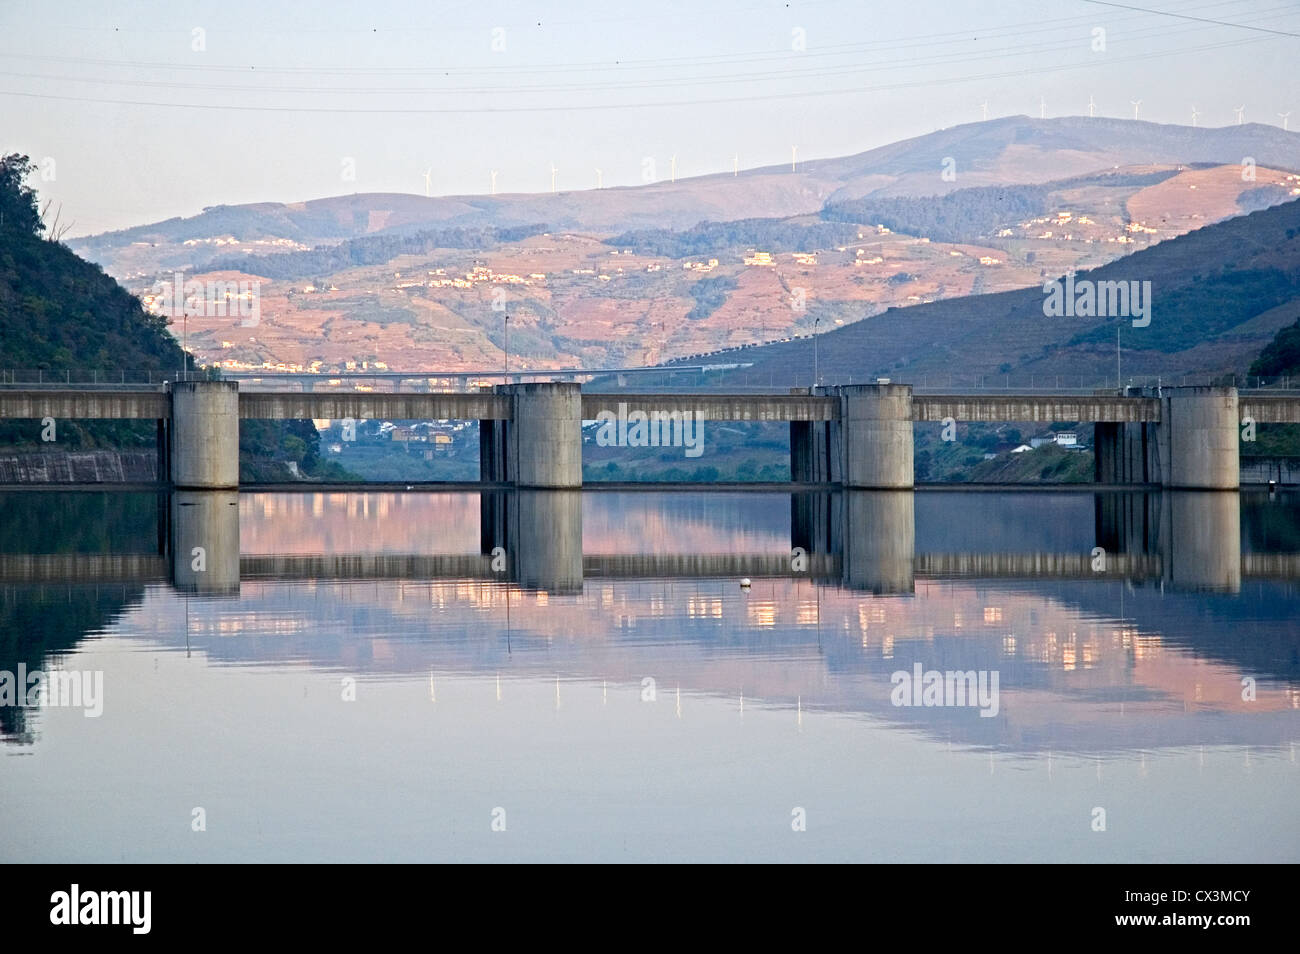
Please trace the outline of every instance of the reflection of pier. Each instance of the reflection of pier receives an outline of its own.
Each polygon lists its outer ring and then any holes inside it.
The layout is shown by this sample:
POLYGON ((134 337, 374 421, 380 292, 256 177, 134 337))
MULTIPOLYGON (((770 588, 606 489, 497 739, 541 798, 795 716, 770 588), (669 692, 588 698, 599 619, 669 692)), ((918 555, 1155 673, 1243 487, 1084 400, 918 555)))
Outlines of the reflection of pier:
POLYGON ((424 580, 457 579, 507 582, 553 593, 578 593, 586 579, 803 578, 879 594, 912 593, 916 580, 965 578, 1152 581, 1184 590, 1238 591, 1244 578, 1300 579, 1300 553, 1242 553, 1240 497, 1232 492, 1163 492, 1095 495, 1095 547, 1007 552, 964 546, 951 551, 917 551, 915 497, 911 491, 845 491, 791 494, 789 549, 785 552, 710 552, 583 554, 582 495, 581 491, 494 491, 480 496, 480 553, 241 554, 238 496, 234 491, 178 492, 159 498, 159 548, 156 554, 0 554, 0 583, 47 583, 170 582, 180 591, 208 596, 238 595, 241 580, 424 580))

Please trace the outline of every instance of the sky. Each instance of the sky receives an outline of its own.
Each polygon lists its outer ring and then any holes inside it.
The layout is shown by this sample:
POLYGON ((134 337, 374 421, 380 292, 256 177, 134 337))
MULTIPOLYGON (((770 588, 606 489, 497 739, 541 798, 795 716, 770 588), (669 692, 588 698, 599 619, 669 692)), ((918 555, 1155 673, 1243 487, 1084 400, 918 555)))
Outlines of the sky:
POLYGON ((488 194, 495 169, 497 192, 538 192, 570 189, 617 186, 669 177, 674 155, 678 177, 790 162, 792 145, 800 160, 847 155, 984 117, 1015 115, 1088 115, 1090 97, 1098 116, 1132 117, 1172 124, 1231 125, 1244 104, 1246 122, 1300 125, 1300 5, 1296 0, 1141 0, 1125 6, 1088 0, 916 0, 904 4, 834 0, 738 0, 734 2, 412 2, 400 0, 281 2, 112 3, 0 0, 0 153, 23 152, 41 165, 33 184, 77 236, 199 213, 211 205, 295 201, 360 192, 488 194))

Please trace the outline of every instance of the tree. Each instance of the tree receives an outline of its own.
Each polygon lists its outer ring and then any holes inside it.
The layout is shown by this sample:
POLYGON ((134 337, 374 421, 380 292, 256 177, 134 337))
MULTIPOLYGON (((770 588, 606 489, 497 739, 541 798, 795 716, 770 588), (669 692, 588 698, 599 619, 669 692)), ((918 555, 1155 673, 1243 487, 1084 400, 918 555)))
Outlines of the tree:
POLYGON ((1248 374, 1252 376, 1274 376, 1300 374, 1300 318, 1295 323, 1279 330, 1275 337, 1261 352, 1259 356, 1250 366, 1248 374))
POLYGON ((38 235, 42 229, 36 192, 24 183, 35 168, 29 157, 14 153, 0 158, 0 232, 15 231, 25 235, 38 235))

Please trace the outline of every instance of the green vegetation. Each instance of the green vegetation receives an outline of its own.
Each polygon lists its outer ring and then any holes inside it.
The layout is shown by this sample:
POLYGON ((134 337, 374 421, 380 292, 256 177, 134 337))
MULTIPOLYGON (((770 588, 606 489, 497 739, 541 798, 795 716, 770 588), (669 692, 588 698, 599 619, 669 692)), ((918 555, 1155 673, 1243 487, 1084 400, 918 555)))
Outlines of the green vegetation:
POLYGON ((1245 190, 1239 194, 1236 201, 1239 207, 1244 211, 1249 212, 1267 208, 1288 201, 1291 197, 1291 193, 1285 187, 1273 184, 1262 184, 1245 190))
MULTIPOLYGON (((201 372, 168 330, 167 318, 146 313, 140 301, 95 265, 78 257, 50 234, 55 231, 40 216, 37 193, 25 183, 35 169, 28 157, 12 154, 0 158, 0 353, 6 368, 28 370, 104 370, 109 369, 201 372)), ((149 421, 58 421, 55 444, 41 441, 41 421, 0 421, 0 445, 28 450, 126 449, 156 447, 156 426, 149 421)), ((284 461, 294 461, 306 475, 325 476, 317 457, 318 442, 311 421, 247 422, 241 429, 241 469, 270 468, 284 474, 284 461)))
POLYGON ((1017 424, 970 423, 960 425, 950 441, 943 440, 940 429, 932 425, 916 425, 915 430, 914 474, 918 482, 1047 483, 1092 481, 1094 472, 1094 457, 1088 450, 1070 450, 1055 444, 1044 444, 1032 450, 1016 454, 1010 451, 1038 434, 1068 430, 1076 432, 1080 443, 1086 445, 1092 441, 1091 426, 1062 423, 1045 426, 1031 423, 1017 424), (987 454, 996 454, 992 459, 985 460, 987 454))
POLYGON ((783 219, 754 218, 727 222, 703 222, 683 231, 656 228, 628 231, 609 239, 606 244, 621 248, 630 248, 641 254, 650 254, 676 258, 716 255, 725 250, 756 248, 771 252, 811 252, 847 244, 857 240, 857 226, 831 222, 803 224, 783 219))
POLYGON ((1045 444, 1034 450, 1018 454, 1003 454, 991 460, 982 460, 967 471, 964 476, 965 481, 979 483, 1085 483, 1094 480, 1095 463, 1092 452, 1065 449, 1053 444, 1045 444))
MULTIPOLYGON (((479 476, 477 423, 454 432, 451 444, 437 444, 424 441, 394 441, 391 429, 383 429, 380 419, 357 422, 352 439, 346 439, 341 422, 334 421, 321 435, 328 465, 338 468, 354 480, 393 482, 448 481, 477 481, 479 476)), ((391 421, 395 426, 408 427, 428 422, 410 421, 391 421)))
POLYGON ((357 477, 335 461, 323 459, 320 455, 320 439, 312 420, 242 420, 240 424, 240 482, 283 482, 298 479, 288 465, 295 464, 299 477, 318 480, 351 480, 357 477))
POLYGON ((310 250, 263 255, 240 256, 214 261, 206 267, 209 271, 228 270, 249 273, 275 280, 298 279, 330 274, 353 267, 381 265, 401 255, 427 255, 439 249, 480 249, 523 239, 546 231, 547 225, 537 224, 506 228, 456 228, 418 231, 407 235, 387 234, 351 239, 338 244, 318 246, 310 250))
MULTIPOLYGON (((1249 367, 1248 375, 1268 378, 1287 377, 1300 377, 1300 318, 1292 325, 1282 328, 1249 367)), ((1300 456, 1300 424, 1259 424, 1256 430, 1256 439, 1252 442, 1241 442, 1241 457, 1285 457, 1300 456)))
POLYGON ((29 369, 114 368, 141 370, 195 369, 193 363, 167 330, 167 319, 147 313, 138 300, 98 267, 81 259, 60 243, 47 237, 48 231, 38 213, 36 192, 23 184, 34 168, 28 158, 14 154, 0 158, 0 353, 6 368, 29 369))
POLYGON ((707 318, 727 301, 728 293, 738 288, 738 280, 732 276, 707 276, 690 284, 687 289, 696 303, 687 314, 687 319, 700 320, 707 318))
POLYGON ((1078 177, 1041 185, 975 187, 956 190, 940 196, 922 197, 866 197, 855 200, 826 203, 820 216, 827 221, 881 224, 894 231, 953 243, 973 243, 983 241, 1000 229, 1049 212, 1061 191, 1089 186, 1133 188, 1154 185, 1176 174, 1176 170, 1160 170, 1149 173, 1108 173, 1078 177))
MULTIPOLYGON (((27 370, 97 369, 164 370, 195 367, 167 329, 166 319, 148 314, 139 301, 96 266, 83 260, 52 238, 39 213, 37 193, 24 182, 35 170, 28 157, 12 154, 0 158, 0 350, 5 368, 27 370)), ((149 422, 111 421, 60 421, 54 450, 153 447, 157 429, 149 422)), ((50 451, 53 445, 41 442, 41 422, 33 420, 0 422, 0 445, 50 451)))
POLYGON ((1296 322, 1279 330, 1272 341, 1264 347, 1259 356, 1251 365, 1248 371, 1249 376, 1273 377, 1286 376, 1300 376, 1300 317, 1296 322))
POLYGON ((1047 186, 1009 186, 960 189, 942 196, 918 198, 908 197, 873 197, 828 204, 822 209, 821 216, 828 221, 879 224, 895 231, 946 242, 965 243, 980 241, 998 229, 1048 212, 1051 188, 1047 186))
POLYGON ((674 481, 703 483, 726 482, 776 482, 789 480, 789 426, 781 423, 705 422, 703 452, 698 458, 686 457, 682 447, 601 447, 595 442, 593 429, 584 433, 583 470, 584 481, 674 481))
MULTIPOLYGON (((1227 267, 1215 274, 1196 276, 1187 286, 1164 289, 1154 283, 1152 290, 1152 320, 1149 327, 1133 330, 1131 340, 1143 349, 1171 353, 1184 349, 1190 342, 1222 334, 1262 313, 1294 299, 1300 294, 1300 267, 1289 272, 1274 268, 1238 270, 1227 267)), ((1112 344, 1114 339, 1113 321, 1071 338, 1066 347, 1084 344, 1112 344)))

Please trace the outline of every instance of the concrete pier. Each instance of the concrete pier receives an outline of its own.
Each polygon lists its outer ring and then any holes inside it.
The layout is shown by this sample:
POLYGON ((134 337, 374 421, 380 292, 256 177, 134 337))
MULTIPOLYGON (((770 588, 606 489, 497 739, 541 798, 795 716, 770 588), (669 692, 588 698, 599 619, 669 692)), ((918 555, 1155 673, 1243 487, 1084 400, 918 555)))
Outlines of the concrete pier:
MULTIPOLYGON (((1137 420, 1098 420, 1094 427, 1094 480, 1104 484, 1163 484, 1165 471, 1159 452, 1159 421, 1137 420)), ((1153 405, 1158 413, 1158 399, 1153 388, 1127 387, 1121 393, 1121 399, 1136 399, 1144 404, 1153 405)))
POLYGON ((1181 387, 1166 390, 1161 400, 1160 441, 1160 458, 1165 464, 1164 486, 1174 489, 1214 490, 1235 490, 1239 488, 1239 401, 1237 389, 1228 387, 1181 387))
POLYGON ((238 491, 177 491, 170 496, 170 557, 172 582, 179 591, 199 595, 222 596, 238 595, 240 587, 240 536, 238 491))
POLYGON ((1132 453, 1134 443, 1141 443, 1140 437, 1135 441, 1126 424, 1121 422, 1099 422, 1094 425, 1094 478, 1098 483, 1109 484, 1147 483, 1146 454, 1139 460, 1135 459, 1132 453))
POLYGON ((832 457, 839 456, 842 461, 842 483, 846 488, 899 490, 912 488, 914 484, 914 454, 912 388, 908 385, 851 385, 839 387, 840 402, 839 441, 831 439, 832 457), (843 442, 837 455, 835 444, 843 442))
POLYGON ((236 488, 239 483, 239 396, 237 383, 229 381, 180 381, 173 384, 170 434, 171 456, 170 469, 173 486, 183 489, 207 490, 236 488))
POLYGON ((582 487, 582 398, 580 385, 573 383, 527 383, 504 386, 512 398, 512 416, 506 431, 506 479, 522 488, 569 489, 582 487))
MULTIPOLYGON (((791 420, 790 425, 790 464, 792 481, 804 483, 834 483, 839 481, 842 463, 841 456, 841 432, 839 420, 834 418, 825 419, 791 420)), ((822 387, 801 390, 812 397, 824 399, 828 397, 838 402, 838 397, 833 389, 822 387)))

